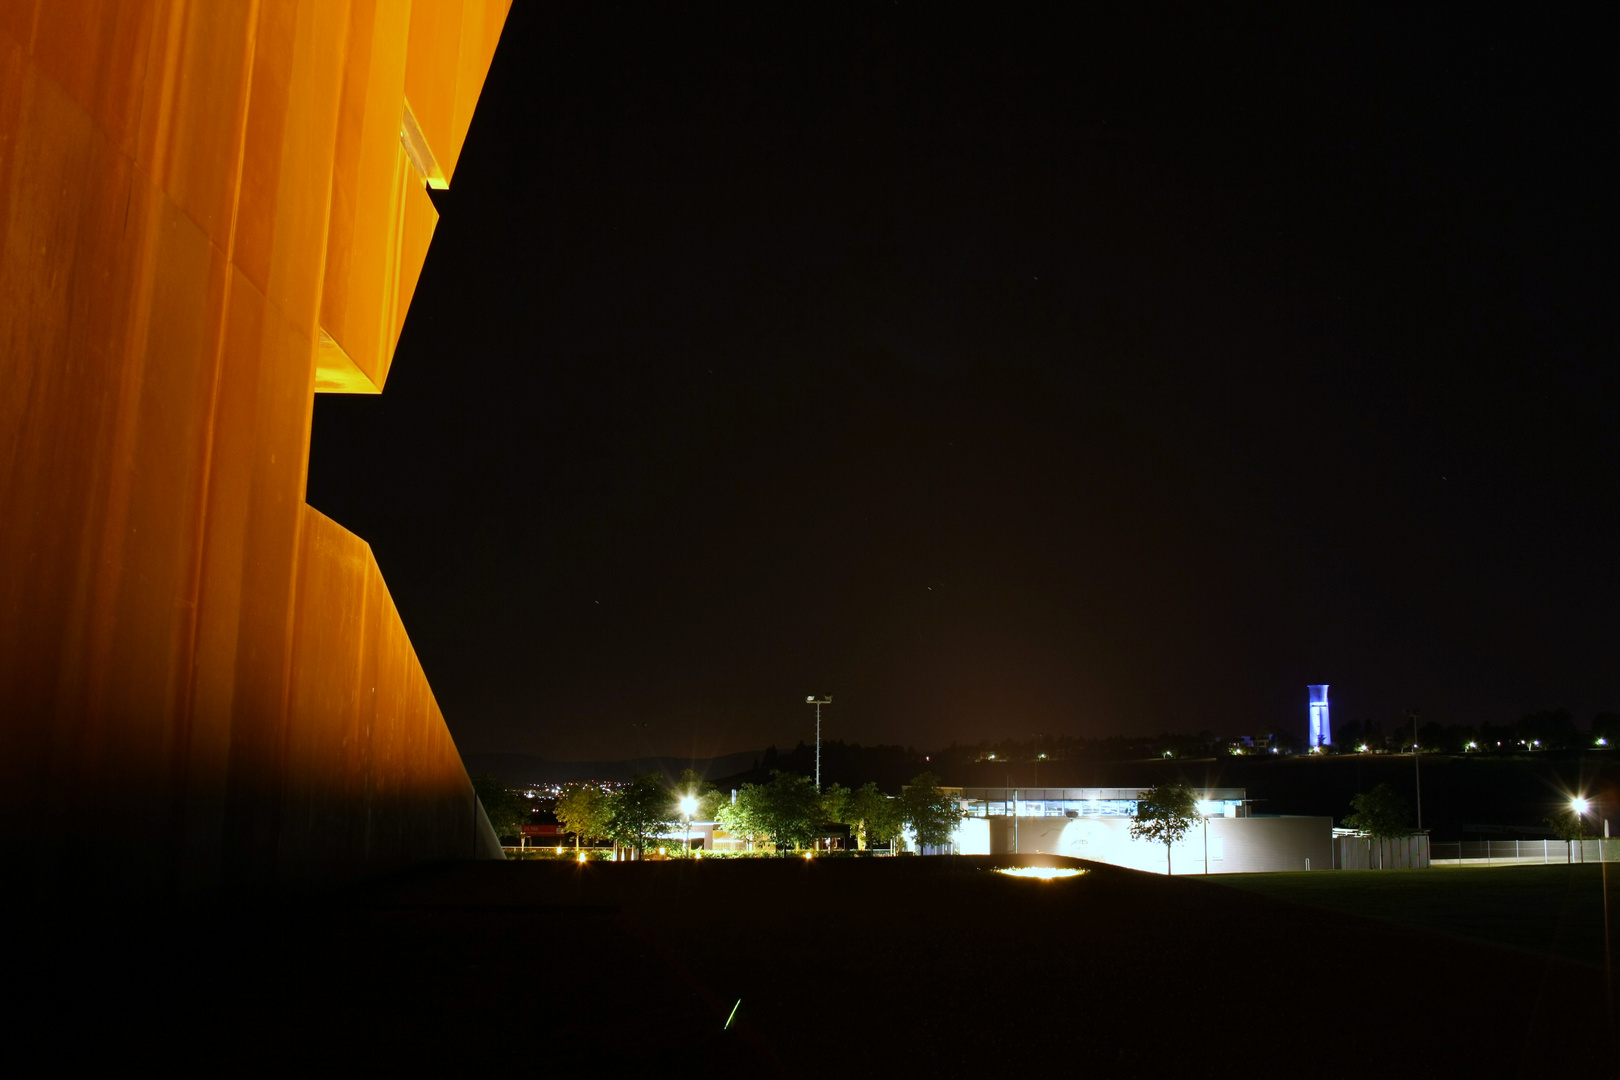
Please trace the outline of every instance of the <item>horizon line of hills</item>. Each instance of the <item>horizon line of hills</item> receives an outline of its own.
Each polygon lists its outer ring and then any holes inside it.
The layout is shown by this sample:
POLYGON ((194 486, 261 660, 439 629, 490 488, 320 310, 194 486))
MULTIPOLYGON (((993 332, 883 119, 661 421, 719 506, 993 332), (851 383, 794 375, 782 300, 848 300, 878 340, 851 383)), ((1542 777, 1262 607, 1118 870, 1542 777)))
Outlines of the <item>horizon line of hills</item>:
MULTIPOLYGON (((911 748, 823 742, 821 781, 854 789, 870 781, 891 795, 924 771, 934 772, 946 786, 1042 788, 1146 788, 1165 782, 1243 789, 1257 814, 1320 815, 1340 820, 1350 811, 1353 796, 1387 782, 1414 807, 1418 800, 1416 764, 1421 768, 1422 825, 1439 839, 1471 838, 1486 831, 1537 829, 1567 806, 1571 794, 1601 795, 1605 806, 1620 806, 1620 739, 1610 738, 1607 748, 1597 749, 1586 739, 1571 747, 1545 746, 1539 751, 1445 753, 1395 756, 1365 753, 1272 755, 1268 753, 1186 755, 1075 753, 1039 760, 1033 754, 1003 757, 1003 751, 957 746, 940 753, 920 754, 911 748)), ((721 791, 768 781, 772 769, 810 777, 814 771, 814 747, 801 743, 790 751, 743 752, 706 759, 666 756, 634 758, 616 762, 553 762, 530 754, 467 755, 469 772, 487 772, 515 788, 585 781, 612 782, 656 770, 672 785, 687 767, 721 791)), ((1143 739, 1093 740, 1114 748, 1142 745, 1143 739)))
MULTIPOLYGON (((1162 733, 1156 736, 1054 737, 957 744, 925 754, 910 746, 823 741, 821 751, 823 780, 844 783, 856 776, 891 785, 904 783, 923 771, 962 773, 1020 772, 1019 784, 1036 784, 1041 769, 1050 769, 1054 787, 1080 764, 1116 763, 1217 758, 1273 749, 1287 755, 1306 750, 1304 740, 1285 733, 1263 731, 1253 736, 1218 736, 1204 730, 1196 734, 1162 733)), ((627 780, 640 773, 657 772, 671 778, 690 768, 708 781, 761 782, 774 770, 814 775, 815 747, 801 741, 789 752, 775 746, 703 758, 668 755, 648 755, 615 760, 562 761, 531 754, 503 753, 468 754, 464 759, 470 773, 488 773, 513 786, 627 780)), ((1599 713, 1583 732, 1567 709, 1533 713, 1510 725, 1444 725, 1419 722, 1418 741, 1424 753, 1538 753, 1620 747, 1620 713, 1599 713)), ((1412 728, 1403 724, 1386 733, 1378 724, 1351 722, 1337 729, 1331 752, 1348 753, 1365 744, 1373 751, 1411 752, 1412 728)), ((1098 786, 1099 780, 1086 780, 1082 786, 1098 786)))

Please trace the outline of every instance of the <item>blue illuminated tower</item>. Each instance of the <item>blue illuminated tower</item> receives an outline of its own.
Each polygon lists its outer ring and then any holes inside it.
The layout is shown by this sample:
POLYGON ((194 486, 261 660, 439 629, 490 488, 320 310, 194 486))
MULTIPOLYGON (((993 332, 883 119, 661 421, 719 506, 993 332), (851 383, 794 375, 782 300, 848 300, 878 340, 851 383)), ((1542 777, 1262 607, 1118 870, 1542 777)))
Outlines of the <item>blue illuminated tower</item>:
POLYGON ((1309 744, 1312 748, 1332 744, 1329 713, 1328 684, 1309 685, 1309 744))

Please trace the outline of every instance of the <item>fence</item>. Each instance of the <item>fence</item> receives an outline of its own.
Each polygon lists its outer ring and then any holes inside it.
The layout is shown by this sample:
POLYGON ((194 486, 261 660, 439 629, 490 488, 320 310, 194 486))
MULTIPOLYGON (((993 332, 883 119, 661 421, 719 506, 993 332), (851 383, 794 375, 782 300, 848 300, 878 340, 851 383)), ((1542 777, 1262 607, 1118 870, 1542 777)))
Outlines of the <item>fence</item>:
POLYGON ((1433 862, 1438 865, 1489 864, 1539 864, 1620 861, 1620 843, 1613 839, 1590 838, 1583 841, 1568 842, 1559 840, 1494 840, 1439 842, 1431 844, 1433 862))
POLYGON ((1365 836, 1341 835, 1333 838, 1334 869, 1387 869, 1428 867, 1431 863, 1431 845, 1426 834, 1379 841, 1365 836))

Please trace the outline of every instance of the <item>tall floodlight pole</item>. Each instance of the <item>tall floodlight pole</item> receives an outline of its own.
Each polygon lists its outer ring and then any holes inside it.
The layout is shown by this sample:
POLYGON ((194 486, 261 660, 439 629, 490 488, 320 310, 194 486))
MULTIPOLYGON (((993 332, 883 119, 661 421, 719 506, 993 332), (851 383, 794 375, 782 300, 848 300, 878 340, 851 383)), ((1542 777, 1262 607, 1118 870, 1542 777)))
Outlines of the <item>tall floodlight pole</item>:
POLYGON ((820 746, 821 738, 820 707, 825 704, 830 704, 832 699, 830 695, 819 698, 813 695, 808 695, 805 703, 815 705, 816 713, 815 773, 815 783, 818 794, 821 790, 820 775, 820 746))
POLYGON ((1422 831, 1421 802, 1421 777, 1419 761, 1418 726, 1419 713, 1410 710, 1409 715, 1412 719, 1414 731, 1414 742, 1413 747, 1416 794, 1417 830, 1420 835, 1422 831))
POLYGON ((1205 875, 1209 874, 1208 822, 1209 818, 1208 812, 1201 815, 1203 820, 1203 830, 1205 875))

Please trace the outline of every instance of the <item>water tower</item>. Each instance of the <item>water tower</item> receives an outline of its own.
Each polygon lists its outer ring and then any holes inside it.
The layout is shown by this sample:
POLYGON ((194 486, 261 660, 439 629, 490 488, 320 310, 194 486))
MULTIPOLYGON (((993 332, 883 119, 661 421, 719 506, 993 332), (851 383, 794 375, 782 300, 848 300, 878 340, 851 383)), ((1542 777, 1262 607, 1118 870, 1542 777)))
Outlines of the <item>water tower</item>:
POLYGON ((1309 685, 1309 732, 1308 745, 1313 748, 1332 744, 1329 713, 1328 684, 1309 685))

